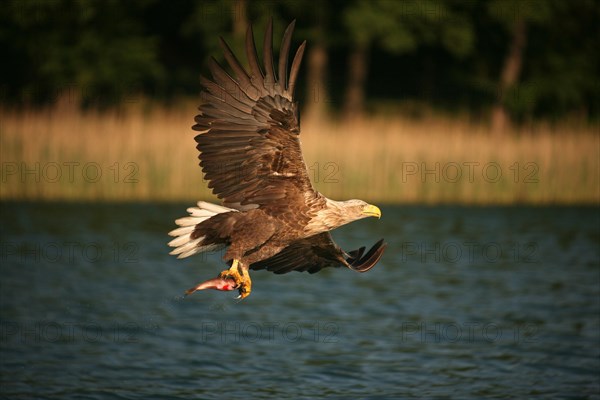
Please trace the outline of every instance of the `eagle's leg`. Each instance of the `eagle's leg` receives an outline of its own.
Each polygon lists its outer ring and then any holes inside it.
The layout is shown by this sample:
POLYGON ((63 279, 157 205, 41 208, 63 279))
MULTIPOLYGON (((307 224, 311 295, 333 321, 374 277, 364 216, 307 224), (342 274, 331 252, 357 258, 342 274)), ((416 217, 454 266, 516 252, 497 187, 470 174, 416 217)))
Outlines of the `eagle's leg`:
POLYGON ((239 294, 238 298, 242 299, 248 296, 251 292, 251 281, 248 269, 244 264, 237 259, 234 259, 231 266, 228 270, 223 271, 219 274, 219 278, 226 279, 231 279, 235 281, 239 294))

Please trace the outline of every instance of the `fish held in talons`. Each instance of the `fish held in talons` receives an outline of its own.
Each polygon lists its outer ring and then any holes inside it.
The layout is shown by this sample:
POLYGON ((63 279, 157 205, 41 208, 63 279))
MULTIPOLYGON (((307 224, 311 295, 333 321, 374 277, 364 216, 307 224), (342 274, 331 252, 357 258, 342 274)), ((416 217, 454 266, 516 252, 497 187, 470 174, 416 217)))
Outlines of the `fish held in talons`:
POLYGON ((251 292, 251 288, 252 284, 248 271, 244 266, 238 259, 234 259, 229 269, 221 272, 218 278, 229 280, 233 280, 234 283, 239 292, 237 299, 243 299, 248 296, 251 292))
POLYGON ((203 282, 192 288, 188 289, 185 293, 186 296, 200 290, 211 289, 223 291, 230 291, 238 289, 238 285, 233 279, 225 278, 218 276, 218 277, 203 282))

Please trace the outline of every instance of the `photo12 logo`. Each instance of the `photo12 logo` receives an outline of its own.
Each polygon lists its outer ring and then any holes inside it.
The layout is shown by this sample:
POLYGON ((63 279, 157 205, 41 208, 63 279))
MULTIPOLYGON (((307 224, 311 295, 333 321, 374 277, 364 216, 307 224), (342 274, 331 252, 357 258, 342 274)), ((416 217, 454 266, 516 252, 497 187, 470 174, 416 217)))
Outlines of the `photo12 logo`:
POLYGON ((512 262, 533 263, 539 263, 539 244, 533 241, 522 243, 517 242, 503 243, 496 242, 460 241, 429 242, 405 241, 398 246, 400 250, 402 262, 412 261, 425 263, 430 262, 454 264, 461 262, 472 263, 496 263, 506 261, 512 262))
POLYGON ((53 162, 18 162, 11 161, 0 163, 0 181, 3 183, 19 183, 23 184, 36 183, 96 183, 102 180, 117 183, 123 183, 127 184, 138 183, 138 175, 139 167, 137 163, 133 162, 115 162, 109 165, 102 165, 94 161, 86 162, 73 161, 53 162))
POLYGON ((492 322, 450 322, 446 323, 438 322, 411 322, 403 321, 401 325, 399 332, 401 342, 416 341, 423 343, 495 343, 499 342, 526 343, 532 343, 538 341, 539 328, 536 324, 528 323, 512 326, 508 326, 492 322))
POLYGON ((48 343, 76 343, 80 342, 95 343, 103 342, 124 343, 137 343, 142 334, 155 334, 159 327, 150 323, 140 323, 131 321, 120 323, 112 323, 88 321, 84 322, 74 322, 45 320, 30 322, 4 321, 0 322, 0 343, 4 344, 11 343, 31 344, 48 343))
POLYGON ((81 263, 95 263, 104 262, 127 263, 136 263, 140 260, 138 259, 139 243, 131 241, 121 243, 115 242, 109 243, 69 241, 30 242, 8 241, 2 241, 0 244, 0 262, 27 262, 69 265, 73 265, 81 263))
POLYGON ((223 344, 232 343, 247 342, 252 343, 260 341, 266 341, 270 342, 281 341, 293 342, 300 341, 309 341, 323 343, 334 343, 338 341, 339 326, 333 322, 308 322, 304 323, 294 322, 238 322, 234 321, 230 322, 205 322, 200 323, 199 332, 199 336, 202 341, 207 342, 215 341, 223 344))
POLYGON ((498 183, 504 179, 516 183, 539 183, 539 165, 533 162, 519 163, 521 162, 515 162, 510 165, 504 166, 497 162, 489 162, 483 163, 476 161, 466 161, 462 162, 447 162, 443 163, 439 162, 432 163, 420 162, 401 162, 401 183, 407 183, 418 179, 422 183, 434 182, 437 183, 457 183, 464 182, 473 183, 479 180, 488 183, 498 183))

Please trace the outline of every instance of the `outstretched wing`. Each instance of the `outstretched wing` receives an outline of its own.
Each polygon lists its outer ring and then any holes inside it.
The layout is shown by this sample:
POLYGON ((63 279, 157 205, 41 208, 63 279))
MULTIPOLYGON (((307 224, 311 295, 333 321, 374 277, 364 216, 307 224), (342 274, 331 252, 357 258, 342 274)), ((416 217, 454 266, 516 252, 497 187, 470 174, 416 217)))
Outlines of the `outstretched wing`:
POLYGON ((213 80, 202 78, 204 104, 199 107, 200 114, 195 117, 196 124, 192 129, 204 132, 195 137, 201 166, 209 186, 227 207, 244 210, 260 207, 274 214, 288 211, 289 204, 298 205, 319 197, 312 187, 300 148, 298 107, 294 100, 293 93, 306 42, 302 43, 295 54, 288 77, 288 57, 295 21, 288 26, 283 37, 276 76, 273 64, 272 37, 272 20, 266 30, 263 47, 264 73, 259 65, 252 29, 248 28, 246 36, 246 50, 250 71, 245 70, 222 38, 220 42, 226 59, 235 76, 229 75, 213 58, 209 65, 213 80))
POLYGON ((380 259, 387 245, 382 238, 364 255, 365 246, 348 253, 342 250, 333 240, 328 231, 305 239, 298 240, 293 242, 279 253, 267 259, 251 264, 249 269, 258 270, 265 269, 280 275, 292 271, 307 271, 312 274, 326 267, 340 267, 344 266, 358 272, 365 272, 372 268, 380 259))

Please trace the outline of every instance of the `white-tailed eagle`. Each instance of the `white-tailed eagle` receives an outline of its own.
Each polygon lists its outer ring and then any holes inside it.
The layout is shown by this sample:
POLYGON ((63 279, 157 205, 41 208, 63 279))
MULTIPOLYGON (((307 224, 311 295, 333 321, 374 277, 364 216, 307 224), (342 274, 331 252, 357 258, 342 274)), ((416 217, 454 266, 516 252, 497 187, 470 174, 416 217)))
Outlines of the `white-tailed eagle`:
POLYGON ((360 272, 368 271, 379 261, 386 246, 382 238, 365 255, 365 246, 346 253, 333 241, 329 231, 353 221, 370 216, 381 217, 379 208, 360 200, 337 201, 327 198, 312 187, 300 147, 300 132, 298 106, 293 95, 306 41, 299 46, 288 74, 288 57, 295 20, 285 30, 280 51, 276 75, 272 48, 272 21, 268 26, 264 37, 263 68, 259 64, 252 29, 248 28, 245 41, 249 70, 244 69, 222 37, 220 43, 233 74, 229 74, 214 58, 208 63, 213 79, 201 78, 203 101, 192 129, 202 132, 195 137, 202 171, 213 193, 222 201, 222 206, 198 201, 198 207, 188 208, 189 216, 175 220, 179 228, 168 233, 175 238, 168 244, 175 248, 170 254, 183 258, 199 253, 228 247, 223 258, 230 268, 220 273, 217 278, 206 281, 188 290, 187 295, 201 289, 238 290, 241 298, 248 296, 251 290, 249 271, 265 269, 280 274, 295 271, 317 272, 326 267, 345 267, 360 272))

